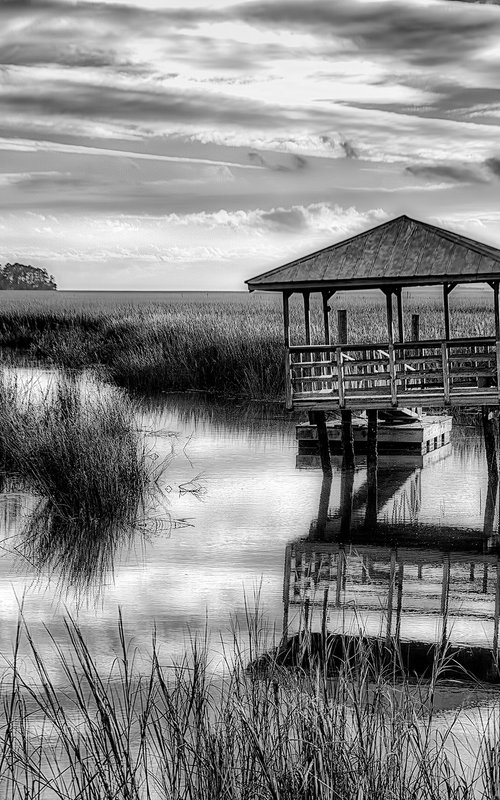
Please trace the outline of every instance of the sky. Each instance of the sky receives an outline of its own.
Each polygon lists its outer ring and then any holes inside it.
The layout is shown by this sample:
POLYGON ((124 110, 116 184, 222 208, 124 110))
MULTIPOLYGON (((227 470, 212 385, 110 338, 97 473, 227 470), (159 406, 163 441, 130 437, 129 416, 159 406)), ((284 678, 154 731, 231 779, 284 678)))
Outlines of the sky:
POLYGON ((500 247, 500 0, 481 2, 452 0, 139 0, 121 3, 105 0, 0 0, 0 263, 19 261, 48 269, 62 289, 151 290, 245 290, 243 280, 404 213, 500 247))

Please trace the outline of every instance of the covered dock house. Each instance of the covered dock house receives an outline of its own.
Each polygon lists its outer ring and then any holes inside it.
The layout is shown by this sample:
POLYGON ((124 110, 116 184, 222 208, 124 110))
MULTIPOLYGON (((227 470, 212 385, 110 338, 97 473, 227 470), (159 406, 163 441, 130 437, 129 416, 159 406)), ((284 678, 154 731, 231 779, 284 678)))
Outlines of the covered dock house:
POLYGON ((450 231, 402 215, 360 234, 298 259, 246 281, 250 291, 282 292, 283 298, 287 408, 302 408, 314 412, 426 407, 479 406, 499 406, 498 376, 500 361, 500 250, 450 231), (338 291, 365 291, 374 289, 384 292, 386 299, 387 333, 383 339, 362 343, 331 340, 328 300, 338 291), (495 335, 453 338, 450 330, 449 295, 458 284, 488 284, 494 293, 495 335), (419 340, 414 335, 407 341, 404 335, 403 289, 442 286, 443 318, 443 336, 437 339, 419 340), (294 292, 303 295, 304 329, 303 341, 290 342, 289 299, 294 292), (310 297, 317 292, 322 298, 324 343, 311 344, 310 297))

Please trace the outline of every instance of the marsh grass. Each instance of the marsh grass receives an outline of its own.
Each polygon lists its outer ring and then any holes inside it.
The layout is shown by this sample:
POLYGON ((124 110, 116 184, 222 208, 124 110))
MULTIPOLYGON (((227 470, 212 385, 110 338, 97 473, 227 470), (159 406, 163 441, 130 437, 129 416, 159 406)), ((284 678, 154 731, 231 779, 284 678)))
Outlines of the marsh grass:
POLYGON ((61 376, 53 380, 49 388, 41 392, 36 386, 22 383, 15 375, 4 373, 0 380, 0 452, 5 472, 14 473, 25 487, 48 502, 52 513, 67 520, 129 522, 137 515, 138 504, 144 503, 158 476, 150 457, 145 440, 138 431, 133 404, 121 392, 104 390, 94 385, 91 390, 85 392, 80 382, 61 376))
MULTIPOLYGON (((238 295, 221 297, 144 303, 121 300, 119 294, 106 300, 69 298, 54 292, 26 299, 7 297, 0 311, 0 344, 5 352, 23 354, 33 360, 69 368, 99 367, 119 385, 143 391, 202 390, 250 399, 283 399, 284 389, 282 310, 280 297, 238 295)), ((381 299, 368 298, 334 297, 331 302, 332 338, 336 337, 336 308, 348 308, 349 341, 360 343, 386 339, 385 306, 381 299)), ((492 335, 494 328, 492 307, 486 294, 485 299, 459 299, 452 302, 451 322, 453 335, 492 335)), ((407 303, 406 318, 408 337, 411 313, 420 313, 420 338, 440 337, 443 333, 442 309, 438 300, 414 298, 407 303)), ((291 306, 291 324, 292 342, 303 343, 303 311, 300 297, 293 295, 291 306)), ((322 313, 318 299, 312 295, 312 343, 322 343, 322 313)))
POLYGON ((408 673, 396 679, 394 671, 374 662, 360 639, 354 667, 351 657, 340 661, 333 680, 322 661, 310 670, 286 670, 269 658, 265 672, 248 664, 266 645, 255 625, 250 625, 246 643, 235 633, 234 652, 221 676, 210 673, 208 639, 192 640, 191 649, 180 663, 166 666, 154 631, 150 653, 135 651, 120 616, 118 624, 118 648, 111 668, 105 672, 75 621, 67 619, 65 640, 52 638, 52 653, 41 649, 21 619, 13 659, 4 674, 2 686, 3 714, 0 747, 0 785, 5 797, 31 800, 51 797, 87 800, 167 798, 171 800, 332 800, 467 800, 476 796, 491 800, 497 796, 498 753, 485 725, 483 753, 468 771, 463 769, 456 745, 460 732, 458 716, 439 728, 434 703, 442 666, 437 662, 430 681, 415 681, 408 673), (27 641, 32 657, 19 656, 27 641))

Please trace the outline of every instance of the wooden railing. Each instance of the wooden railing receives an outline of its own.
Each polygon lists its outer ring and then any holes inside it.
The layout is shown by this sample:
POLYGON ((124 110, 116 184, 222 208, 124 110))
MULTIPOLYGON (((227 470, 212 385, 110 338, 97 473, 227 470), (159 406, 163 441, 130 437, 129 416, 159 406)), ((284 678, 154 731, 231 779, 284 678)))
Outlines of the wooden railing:
POLYGON ((500 347, 494 338, 479 337, 472 339, 432 340, 391 344, 383 343, 356 345, 309 345, 288 347, 286 357, 287 381, 287 406, 308 405, 312 402, 336 405, 341 408, 358 408, 404 405, 462 405, 480 403, 482 398, 498 404, 497 377, 500 347))

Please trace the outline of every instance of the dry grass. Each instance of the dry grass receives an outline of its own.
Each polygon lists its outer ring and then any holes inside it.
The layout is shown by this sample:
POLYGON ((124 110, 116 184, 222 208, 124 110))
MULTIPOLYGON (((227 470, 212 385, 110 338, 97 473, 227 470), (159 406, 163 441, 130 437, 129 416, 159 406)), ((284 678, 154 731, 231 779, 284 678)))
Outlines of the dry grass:
MULTIPOLYGON (((107 297, 86 295, 80 300, 51 292, 21 302, 20 298, 6 297, 0 312, 0 342, 4 353, 13 352, 54 365, 75 368, 103 366, 106 374, 118 384, 142 391, 181 390, 204 390, 255 399, 283 399, 284 384, 281 298, 267 295, 218 295, 214 298, 168 298, 160 302, 134 302, 117 294, 107 297)), ((386 339, 385 307, 381 299, 372 296, 355 300, 342 297, 332 299, 332 337, 335 338, 335 309, 345 305, 349 311, 349 341, 361 342, 386 339)), ((452 301, 452 335, 489 335, 493 333, 493 314, 487 294, 484 299, 452 301)), ((443 331, 442 311, 438 301, 414 299, 407 304, 407 336, 412 312, 421 314, 421 338, 440 337, 443 331)), ((301 298, 295 295, 292 304, 292 341, 303 343, 301 298)), ((322 320, 319 302, 312 302, 312 341, 322 342, 322 320)))

